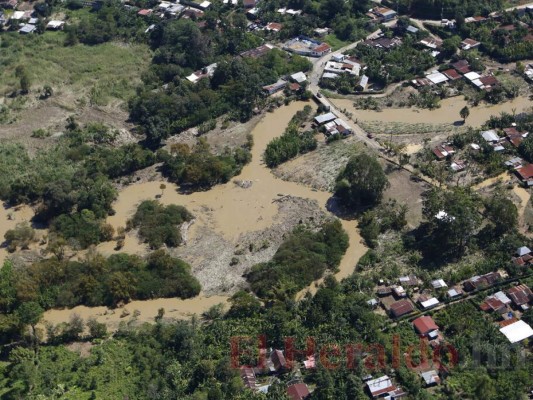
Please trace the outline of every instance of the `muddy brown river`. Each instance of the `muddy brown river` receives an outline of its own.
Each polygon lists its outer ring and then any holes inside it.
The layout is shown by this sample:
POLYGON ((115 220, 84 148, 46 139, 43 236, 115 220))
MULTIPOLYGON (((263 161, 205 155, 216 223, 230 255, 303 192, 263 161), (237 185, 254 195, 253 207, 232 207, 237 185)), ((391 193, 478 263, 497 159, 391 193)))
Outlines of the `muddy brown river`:
MULTIPOLYGON (((251 132, 254 138, 254 145, 252 151, 252 160, 234 180, 249 180, 253 182, 250 188, 244 189, 232 182, 216 186, 208 191, 189 194, 180 194, 175 185, 165 182, 167 187, 159 200, 164 204, 176 204, 201 211, 195 211, 196 220, 189 230, 188 235, 192 239, 201 226, 208 226, 236 244, 240 235, 245 233, 262 230, 270 226, 278 211, 278 205, 274 201, 281 194, 316 200, 323 210, 332 193, 313 190, 305 186, 276 178, 262 162, 262 155, 268 143, 274 138, 282 134, 293 115, 308 103, 295 102, 267 114, 251 132)), ((200 314, 216 304, 227 302, 228 296, 205 296, 201 295, 195 298, 186 300, 172 299, 162 299, 131 302, 124 307, 131 313, 135 310, 139 311, 138 321, 153 321, 159 308, 164 308, 168 317, 185 318, 195 314, 200 314)), ((156 194, 161 194, 160 186, 162 182, 157 181, 130 185, 120 192, 113 207, 117 213, 107 219, 116 228, 125 224, 135 211, 137 206, 142 200, 154 198, 156 194)), ((111 313, 104 307, 88 307, 80 306, 70 310, 51 310, 45 313, 45 320, 55 324, 67 321, 72 313, 77 313, 85 319, 92 316, 105 323, 111 328, 116 327, 121 320, 121 309, 111 313)), ((349 235, 349 247, 341 262, 339 270, 336 276, 339 280, 350 275, 359 259, 367 250, 358 232, 356 221, 341 220, 342 224, 349 235)), ((119 251, 142 255, 147 249, 133 236, 127 236, 124 248, 119 251)), ((98 252, 108 255, 113 253, 114 243, 109 242, 98 245, 98 252)), ((317 281, 311 284, 308 290, 315 293, 317 281)))
MULTIPOLYGON (((433 110, 412 108, 386 109, 382 111, 361 110, 353 108, 353 100, 345 99, 329 99, 333 104, 340 109, 346 109, 354 114, 354 118, 367 122, 374 121, 389 123, 397 122, 402 123, 429 123, 436 124, 447 123, 452 124, 457 121, 462 121, 460 114, 460 110, 468 103, 461 97, 446 98, 440 102, 440 108, 433 110)), ((479 127, 493 115, 498 115, 503 112, 512 113, 514 112, 519 113, 527 110, 532 107, 532 103, 528 97, 518 97, 510 101, 495 105, 490 105, 482 104, 476 107, 469 107, 470 114, 466 121, 466 126, 479 127)))

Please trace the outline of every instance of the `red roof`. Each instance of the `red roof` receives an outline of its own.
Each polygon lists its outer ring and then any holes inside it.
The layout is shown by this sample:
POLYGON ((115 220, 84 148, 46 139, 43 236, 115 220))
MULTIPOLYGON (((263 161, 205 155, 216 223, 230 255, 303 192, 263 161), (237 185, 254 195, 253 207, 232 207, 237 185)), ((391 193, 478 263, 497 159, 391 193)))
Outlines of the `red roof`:
POLYGON ((486 86, 494 86, 498 84, 499 84, 499 82, 494 76, 490 75, 486 76, 484 76, 478 79, 486 86))
POLYGON ((519 146, 523 140, 524 139, 520 136, 516 136, 516 137, 509 138, 509 140, 515 147, 519 147, 519 146))
POLYGON ((504 307, 505 307, 505 305, 502 301, 498 299, 493 297, 489 297, 481 304, 480 308, 484 311, 488 311, 493 310, 491 311, 496 311, 504 307))
POLYGON ((289 85, 289 89, 292 91, 296 91, 300 89, 302 87, 297 83, 292 83, 289 85))
POLYGON ((414 311, 414 307, 412 303, 408 300, 400 300, 400 301, 393 303, 390 307, 390 309, 392 313, 395 317, 400 317, 414 311))
POLYGON ((520 135, 520 133, 515 127, 512 127, 508 128, 504 128, 503 130, 506 135, 506 136, 511 137, 518 135, 520 135))
POLYGON ((326 43, 322 43, 313 50, 314 52, 318 53, 326 51, 330 49, 330 46, 326 43))
POLYGON ((416 318, 413 322, 413 324, 417 332, 422 335, 425 335, 432 331, 439 329, 439 328, 434 321, 431 316, 422 316, 418 318, 416 318))
POLYGON ((298 383, 290 386, 287 389, 287 395, 292 398, 290 399, 297 400, 302 400, 306 398, 310 395, 307 385, 306 385, 302 383, 298 383))
POLYGON ((274 30, 278 31, 282 29, 282 24, 274 22, 270 22, 272 23, 268 23, 266 27, 269 30, 274 30))
POLYGON ((518 321, 515 317, 510 318, 510 319, 498 322, 499 326, 503 328, 504 327, 512 324, 518 321))
POLYGON ((273 363, 276 370, 280 370, 278 369, 283 368, 286 366, 286 361, 282 351, 280 350, 274 350, 271 355, 271 359, 273 363))
POLYGON ((139 15, 143 16, 147 16, 152 14, 153 10, 149 9, 143 9, 139 11, 138 14, 139 15))
POLYGON ((467 66, 469 66, 469 62, 466 60, 462 59, 452 64, 453 67, 457 69, 457 68, 461 68, 467 66))
POLYGON ((440 147, 437 147, 433 149, 433 152, 438 159, 440 160, 445 158, 444 153, 443 155, 439 148, 440 147))
POLYGON ((445 76, 452 80, 456 80, 461 78, 461 76, 453 69, 449 69, 442 72, 445 76))
POLYGON ((529 287, 523 284, 513 287, 508 290, 508 294, 511 299, 515 305, 519 306, 528 303, 533 300, 533 293, 529 287))
POLYGON ((521 168, 518 168, 516 171, 522 180, 529 180, 533 178, 533 164, 527 164, 527 165, 521 168))
POLYGON ((467 45, 471 47, 477 46, 481 43, 477 41, 470 38, 469 38, 462 40, 462 44, 467 45))

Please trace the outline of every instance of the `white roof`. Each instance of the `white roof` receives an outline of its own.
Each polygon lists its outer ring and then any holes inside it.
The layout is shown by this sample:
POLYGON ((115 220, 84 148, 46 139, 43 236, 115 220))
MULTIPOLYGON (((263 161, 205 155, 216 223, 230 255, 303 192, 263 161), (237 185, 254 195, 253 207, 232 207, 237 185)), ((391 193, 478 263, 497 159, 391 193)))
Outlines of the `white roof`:
POLYGON ((488 142, 495 141, 499 141, 500 138, 495 130, 486 130, 488 131, 483 131, 481 134, 484 139, 488 142))
POLYGON ((48 22, 47 27, 48 28, 58 28, 64 25, 65 22, 63 21, 56 20, 52 20, 48 22))
POLYGON ((474 143, 473 143, 470 145, 472 149, 477 150, 481 149, 480 148, 480 146, 478 144, 474 143))
POLYGON ((504 292, 500 291, 491 296, 499 300, 503 303, 505 304, 509 304, 511 303, 511 299, 510 299, 506 296, 504 292))
POLYGON ((436 279, 438 280, 433 280, 431 283, 434 288, 436 289, 440 288, 444 288, 448 286, 447 285, 443 279, 436 279))
POLYGON ((211 4, 209 1, 203 1, 199 6, 204 9, 208 8, 211 4))
POLYGON ((319 115, 314 118, 316 122, 320 124, 331 121, 336 119, 337 117, 334 113, 330 112, 325 114, 319 115))
POLYGON ((372 395, 377 392, 393 387, 391 379, 386 375, 383 376, 379 378, 367 381, 366 383, 372 395))
POLYGON ((533 329, 525 322, 521 320, 515 322, 500 329, 500 332, 504 334, 511 343, 519 342, 529 337, 533 336, 533 329))
POLYGON ((404 290, 403 286, 396 286, 394 289, 395 292, 399 294, 401 294, 405 293, 405 288, 404 290))
POLYGON ((322 78, 330 79, 334 79, 338 78, 339 75, 336 74, 331 72, 325 72, 322 76, 322 78))
POLYGON ((518 247, 517 254, 518 252, 518 256, 522 256, 531 253, 531 251, 527 246, 523 246, 519 248, 518 247))
POLYGON ((186 77, 186 79, 193 83, 197 82, 199 79, 199 77, 194 73, 192 73, 192 74, 186 77))
POLYGON ((449 297, 454 297, 460 295, 460 293, 454 288, 452 289, 451 289, 447 292, 449 297))
POLYGON ((12 14, 11 19, 16 20, 22 19, 24 16, 25 12, 23 11, 16 11, 12 14))
POLYGON ((297 82, 300 83, 304 82, 308 79, 307 78, 304 72, 300 72, 302 71, 295 73, 291 75, 291 78, 297 82))
POLYGON ((367 303, 368 305, 373 306, 378 304, 378 301, 374 298, 367 301, 367 303))
POLYGON ((439 378, 437 372, 434 370, 429 370, 431 371, 427 371, 420 374, 421 376, 424 380, 427 385, 431 385, 439 382, 439 378))
POLYGON ((471 71, 473 72, 469 72, 465 74, 464 73, 464 77, 471 81, 473 81, 480 78, 481 76, 476 72, 471 71))
POLYGON ((434 298, 431 298, 426 301, 420 303, 423 308, 429 308, 438 305, 439 303, 438 299, 433 297, 434 298))
POLYGON ((426 78, 432 82, 432 83, 437 84, 442 83, 448 81, 448 78, 443 74, 439 72, 435 72, 426 76, 426 78))
POLYGON ((345 128, 346 129, 351 129, 347 122, 340 118, 338 118, 334 121, 336 125, 339 125, 345 128))

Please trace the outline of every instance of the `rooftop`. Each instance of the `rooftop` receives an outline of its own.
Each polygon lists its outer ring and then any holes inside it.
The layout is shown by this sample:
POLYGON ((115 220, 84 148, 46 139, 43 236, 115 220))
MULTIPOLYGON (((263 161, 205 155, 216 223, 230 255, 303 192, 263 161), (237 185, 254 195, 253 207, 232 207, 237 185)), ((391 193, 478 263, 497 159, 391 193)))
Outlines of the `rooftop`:
POLYGON ((392 381, 386 374, 376 379, 370 380, 366 382, 370 392, 373 397, 377 397, 390 392, 396 390, 396 386, 392 385, 392 381))
POLYGON ((432 331, 436 330, 440 329, 439 328, 433 319, 429 316, 422 316, 413 320, 413 325, 415 329, 419 334, 424 335, 432 331))
POLYGON ((511 343, 519 342, 529 337, 533 336, 533 329, 525 322, 521 320, 515 322, 500 329, 500 332, 504 334, 511 343))

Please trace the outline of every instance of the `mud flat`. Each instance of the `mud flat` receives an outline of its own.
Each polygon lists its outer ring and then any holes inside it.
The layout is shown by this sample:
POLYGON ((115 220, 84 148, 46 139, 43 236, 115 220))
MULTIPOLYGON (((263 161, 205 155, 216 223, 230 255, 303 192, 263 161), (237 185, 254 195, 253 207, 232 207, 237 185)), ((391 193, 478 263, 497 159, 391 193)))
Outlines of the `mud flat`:
MULTIPOLYGON (((226 184, 216 186, 209 191, 183 194, 176 185, 160 181, 133 184, 121 190, 113 206, 116 213, 106 221, 115 227, 124 226, 141 201, 154 198, 161 193, 160 184, 165 183, 166 187, 160 199, 162 204, 177 204, 187 207, 195 216, 195 223, 189 228, 187 245, 174 250, 175 254, 180 255, 192 265, 194 273, 202 283, 204 292, 219 294, 209 297, 201 295, 190 300, 166 299, 131 302, 124 307, 131 312, 136 309, 140 311, 139 319, 150 321, 156 316, 159 308, 167 310, 166 316, 181 317, 202 313, 215 304, 227 301, 229 295, 220 295, 226 285, 234 289, 238 282, 231 282, 231 276, 237 277, 242 281, 242 270, 257 259, 269 259, 281 242, 283 233, 289 231, 302 219, 315 220, 323 215, 331 215, 325 208, 332 193, 312 189, 297 183, 285 181, 275 177, 262 161, 262 155, 269 141, 282 134, 293 115, 308 103, 295 102, 267 114, 251 132, 254 138, 251 161, 238 176, 226 184), (241 257, 243 262, 231 270, 224 261, 234 253, 237 247, 257 241, 266 235, 271 244, 255 258, 241 257), (186 250, 202 242, 205 250, 186 250), (234 181, 250 181, 252 185, 245 188, 234 181)), ((340 220, 349 237, 349 247, 335 276, 340 279, 350 276, 358 260, 367 250, 358 232, 356 220, 340 220)), ((77 307, 71 310, 50 310, 45 315, 45 320, 56 323, 68 321, 70 314, 77 313, 85 319, 91 316, 99 317, 111 327, 120 319, 120 309, 111 315, 104 307, 77 307)), ((126 236, 125 246, 119 251, 135 254, 145 254, 147 250, 134 234, 126 236)), ((114 253, 114 243, 104 243, 96 249, 107 255, 114 253)), ((316 291, 316 282, 308 287, 312 292, 316 291)))
MULTIPOLYGON (((15 207, 7 208, 0 204, 0 244, 4 242, 4 236, 7 231, 15 228, 17 224, 24 222, 31 223, 34 213, 31 207, 27 205, 23 205, 15 207)), ((0 267, 9 255, 9 253, 5 247, 0 247, 0 267)), ((36 232, 37 234, 47 231, 41 230, 43 231, 36 232)))
POLYGON ((44 313, 43 320, 55 325, 69 321, 72 315, 77 314, 86 321, 88 318, 95 318, 98 322, 105 323, 110 330, 116 330, 122 321, 128 322, 134 319, 136 323, 153 322, 158 313, 159 309, 163 308, 165 311, 164 318, 187 319, 194 315, 199 315, 213 306, 221 303, 226 305, 228 297, 224 296, 205 296, 201 294, 195 298, 183 300, 174 298, 166 299, 159 299, 129 302, 125 307, 112 310, 104 306, 100 307, 96 307, 78 306, 72 309, 56 310, 50 310, 44 313), (137 310, 139 316, 133 316, 137 310))
MULTIPOLYGON (((337 108, 342 109, 346 108, 348 111, 353 113, 353 118, 363 121, 371 121, 413 123, 428 123, 437 124, 446 123, 453 124, 454 122, 463 121, 460 117, 460 111, 467 103, 463 97, 455 97, 445 99, 440 102, 440 108, 434 110, 409 108, 392 109, 386 109, 381 112, 368 110, 362 110, 356 109, 353 105, 353 100, 345 99, 329 99, 337 108)), ((495 105, 489 105, 483 104, 476 107, 469 107, 470 113, 465 125, 475 127, 480 126, 493 115, 498 115, 503 112, 512 113, 514 112, 519 113, 527 110, 531 108, 532 104, 528 97, 521 96, 507 102, 495 105)))

